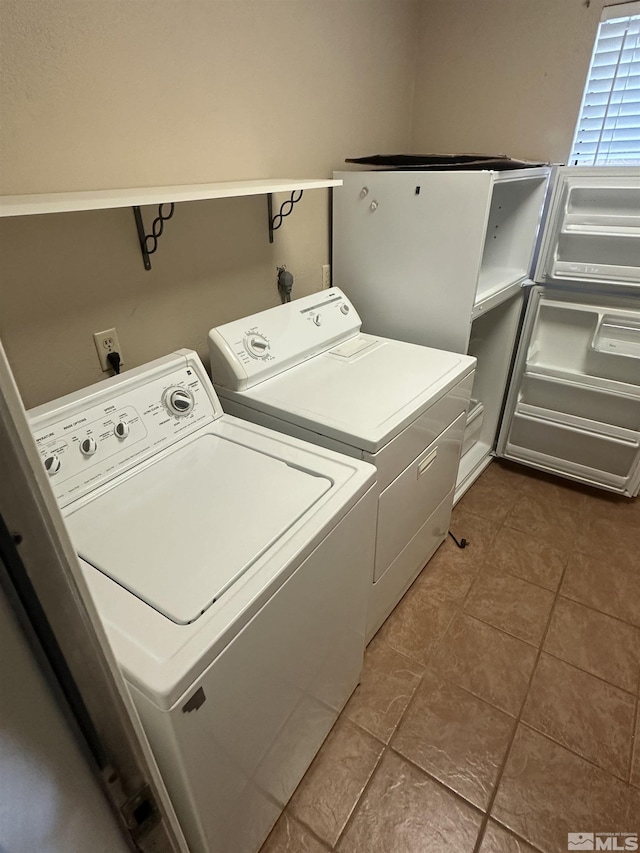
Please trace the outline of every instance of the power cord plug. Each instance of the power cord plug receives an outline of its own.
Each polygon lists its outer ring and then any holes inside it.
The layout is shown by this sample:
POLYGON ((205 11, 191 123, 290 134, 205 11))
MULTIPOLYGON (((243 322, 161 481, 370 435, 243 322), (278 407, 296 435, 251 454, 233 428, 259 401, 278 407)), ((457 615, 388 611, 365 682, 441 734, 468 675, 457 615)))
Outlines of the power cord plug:
POLYGON ((277 267, 278 277, 278 288, 282 303, 286 303, 291 301, 291 293, 294 282, 294 278, 284 265, 280 267, 277 267))
POLYGON ((119 353, 115 351, 107 353, 107 360, 113 370, 115 375, 120 374, 120 370, 121 358, 119 353))

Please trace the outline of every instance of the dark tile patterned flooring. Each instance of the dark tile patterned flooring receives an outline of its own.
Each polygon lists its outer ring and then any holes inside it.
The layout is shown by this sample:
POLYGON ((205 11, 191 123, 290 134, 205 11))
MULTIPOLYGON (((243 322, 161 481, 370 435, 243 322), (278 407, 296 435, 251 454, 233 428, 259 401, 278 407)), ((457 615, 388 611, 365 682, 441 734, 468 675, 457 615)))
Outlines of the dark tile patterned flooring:
POLYGON ((494 461, 454 510, 451 530, 471 543, 460 551, 449 538, 440 548, 367 648, 362 680, 263 848, 262 853, 478 853, 565 853, 568 832, 640 832, 640 722, 637 714, 640 685, 640 499, 631 501, 494 461))

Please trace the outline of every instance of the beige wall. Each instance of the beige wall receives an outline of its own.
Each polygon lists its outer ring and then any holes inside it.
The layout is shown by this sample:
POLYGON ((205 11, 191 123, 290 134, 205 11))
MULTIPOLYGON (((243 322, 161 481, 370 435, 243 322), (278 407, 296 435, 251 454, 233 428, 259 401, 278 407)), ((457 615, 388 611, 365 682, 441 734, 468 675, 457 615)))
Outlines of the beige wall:
MULTIPOLYGON (((328 177, 349 156, 408 148, 418 6, 411 0, 80 0, 1 0, 0 192, 5 194, 275 177, 328 177)), ((182 346, 194 347, 205 357, 208 327, 277 304, 275 265, 285 263, 296 277, 295 296, 321 288, 321 266, 328 258, 328 193, 323 190, 307 193, 269 245, 266 228, 266 199, 259 197, 179 205, 162 238, 150 272, 144 272, 130 209, 0 220, 0 332, 27 407, 102 379, 91 333, 116 325, 128 368, 182 346)), ((146 209, 145 218, 149 228, 154 211, 146 209)))
POLYGON ((565 162, 569 152, 603 0, 430 0, 424 0, 418 53, 411 149, 417 153, 436 151, 472 151, 508 154, 515 157, 565 162))
MULTIPOLYGON (((0 193, 21 193, 275 177, 327 177, 349 156, 392 151, 485 151, 558 161, 566 159, 603 0, 385 0, 0 0, 0 193)), ((179 205, 163 236, 150 273, 143 270, 130 209, 0 221, 0 333, 28 407, 102 379, 91 333, 117 326, 127 368, 182 346, 194 347, 206 359, 206 332, 210 326, 278 304, 275 267, 284 262, 296 277, 294 297, 320 288, 322 266, 328 259, 328 192, 308 192, 269 245, 266 230, 266 200, 262 197, 179 205)), ((149 228, 154 211, 143 211, 149 228)))

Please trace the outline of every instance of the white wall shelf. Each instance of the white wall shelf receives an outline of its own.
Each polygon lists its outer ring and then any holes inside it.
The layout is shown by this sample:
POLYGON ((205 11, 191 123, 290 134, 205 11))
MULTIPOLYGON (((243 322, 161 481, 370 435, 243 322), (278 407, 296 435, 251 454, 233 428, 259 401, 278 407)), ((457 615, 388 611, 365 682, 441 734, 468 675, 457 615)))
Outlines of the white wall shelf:
POLYGON ((269 240, 273 242, 273 231, 280 227, 284 218, 292 212, 294 204, 302 197, 303 190, 330 188, 341 185, 343 181, 335 179, 265 179, 261 180, 229 181, 205 184, 183 185, 37 194, 0 196, 0 217, 12 217, 132 207, 134 213, 145 269, 151 269, 150 255, 156 251, 158 239, 162 233, 164 224, 173 214, 175 203, 257 195, 266 195, 268 203, 268 218, 269 240), (148 205, 158 205, 158 215, 154 220, 151 233, 145 233, 140 207, 148 205), (291 193, 290 198, 282 204, 278 213, 273 216, 272 205, 273 193, 291 193), (162 209, 169 206, 169 210, 165 215, 162 209))

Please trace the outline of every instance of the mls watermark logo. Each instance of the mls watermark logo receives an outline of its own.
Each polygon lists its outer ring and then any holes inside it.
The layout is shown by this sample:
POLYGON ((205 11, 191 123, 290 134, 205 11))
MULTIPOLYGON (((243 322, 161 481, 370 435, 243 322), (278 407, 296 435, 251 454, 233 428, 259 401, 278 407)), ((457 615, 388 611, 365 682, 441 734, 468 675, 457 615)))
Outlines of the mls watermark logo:
POLYGON ((567 850, 572 851, 584 850, 593 851, 638 851, 638 833, 602 833, 582 832, 580 833, 568 833, 568 843, 567 850))
POLYGON ((594 842, 594 833, 568 833, 568 850, 572 851, 575 850, 589 850, 593 851, 595 849, 594 842))

